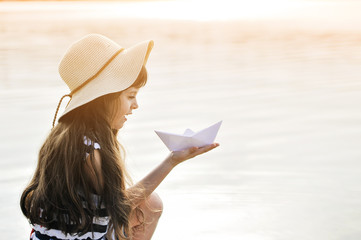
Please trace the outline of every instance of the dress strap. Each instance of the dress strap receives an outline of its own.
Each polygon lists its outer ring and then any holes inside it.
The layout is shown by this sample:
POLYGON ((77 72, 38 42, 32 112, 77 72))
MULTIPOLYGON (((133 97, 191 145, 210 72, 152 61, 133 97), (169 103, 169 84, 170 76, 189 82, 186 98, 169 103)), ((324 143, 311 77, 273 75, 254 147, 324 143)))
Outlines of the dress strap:
POLYGON ((100 149, 100 145, 96 142, 95 141, 93 146, 93 143, 93 141, 87 137, 85 135, 84 138, 84 144, 87 146, 92 146, 95 148, 93 149, 100 149))
POLYGON ((100 149, 100 145, 96 142, 92 141, 92 140, 85 136, 84 137, 84 143, 87 147, 86 154, 86 158, 88 157, 90 153, 94 151, 96 149, 100 149))

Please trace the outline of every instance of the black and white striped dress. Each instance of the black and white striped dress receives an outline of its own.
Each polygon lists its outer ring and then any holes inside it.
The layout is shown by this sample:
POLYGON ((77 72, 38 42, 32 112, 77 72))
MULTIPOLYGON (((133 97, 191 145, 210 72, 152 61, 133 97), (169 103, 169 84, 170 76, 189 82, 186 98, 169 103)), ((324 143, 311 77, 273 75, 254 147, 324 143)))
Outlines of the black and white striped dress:
MULTIPOLYGON (((93 218, 92 225, 92 231, 86 233, 82 235, 74 234, 65 234, 60 230, 56 229, 56 222, 48 229, 39 225, 35 224, 33 226, 33 231, 31 235, 31 240, 65 240, 63 239, 72 240, 81 240, 100 239, 104 240, 107 233, 109 221, 109 217, 106 210, 102 204, 98 211, 99 216, 93 218)), ((92 195, 93 201, 97 204, 101 198, 97 195, 92 195)), ((71 228, 71 225, 68 227, 71 228)))

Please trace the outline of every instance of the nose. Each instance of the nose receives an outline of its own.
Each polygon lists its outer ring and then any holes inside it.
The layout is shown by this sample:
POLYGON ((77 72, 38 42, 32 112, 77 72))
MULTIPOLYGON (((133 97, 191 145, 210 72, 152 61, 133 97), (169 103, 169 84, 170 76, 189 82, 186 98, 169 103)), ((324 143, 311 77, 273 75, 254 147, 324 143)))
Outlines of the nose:
POLYGON ((137 101, 135 100, 132 105, 132 109, 137 109, 139 107, 137 101))

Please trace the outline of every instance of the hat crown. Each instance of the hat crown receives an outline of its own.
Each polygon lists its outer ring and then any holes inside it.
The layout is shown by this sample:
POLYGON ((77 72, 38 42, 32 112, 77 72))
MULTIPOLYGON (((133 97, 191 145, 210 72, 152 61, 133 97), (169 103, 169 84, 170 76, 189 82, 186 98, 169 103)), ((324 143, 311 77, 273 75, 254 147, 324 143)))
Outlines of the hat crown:
POLYGON ((104 66, 119 50, 123 49, 122 47, 113 41, 104 36, 97 34, 90 34, 81 39, 73 44, 66 52, 64 56, 59 65, 59 71, 60 75, 63 80, 67 85, 71 91, 76 89, 99 72, 104 66))

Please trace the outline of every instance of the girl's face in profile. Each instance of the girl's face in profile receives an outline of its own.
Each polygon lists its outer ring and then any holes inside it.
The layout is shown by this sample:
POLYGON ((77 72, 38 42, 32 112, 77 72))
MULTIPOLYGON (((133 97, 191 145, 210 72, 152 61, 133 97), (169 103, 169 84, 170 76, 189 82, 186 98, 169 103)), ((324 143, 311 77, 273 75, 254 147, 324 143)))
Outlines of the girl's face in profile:
POLYGON ((126 115, 132 114, 132 110, 138 108, 137 100, 136 97, 139 90, 139 88, 131 87, 121 92, 119 97, 120 103, 120 107, 117 111, 114 118, 113 117, 112 123, 111 125, 112 129, 118 129, 122 128, 124 124, 127 120, 126 115))

